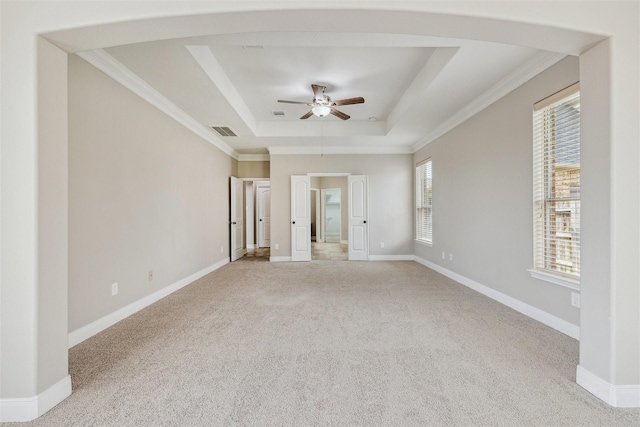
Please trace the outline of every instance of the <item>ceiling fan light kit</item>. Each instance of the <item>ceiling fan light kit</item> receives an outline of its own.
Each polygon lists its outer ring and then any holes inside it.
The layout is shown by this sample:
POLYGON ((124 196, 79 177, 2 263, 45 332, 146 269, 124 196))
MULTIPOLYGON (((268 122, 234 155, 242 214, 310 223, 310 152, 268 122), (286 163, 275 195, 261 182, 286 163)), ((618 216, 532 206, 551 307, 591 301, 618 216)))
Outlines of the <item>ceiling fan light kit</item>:
POLYGON ((303 104, 312 107, 311 111, 299 118, 302 119, 307 119, 313 115, 321 118, 331 114, 343 120, 347 120, 351 117, 333 107, 338 106, 365 103, 364 98, 358 97, 335 101, 331 101, 331 98, 325 94, 326 87, 324 86, 312 84, 311 86, 314 93, 314 100, 310 103, 295 101, 279 100, 277 102, 293 104, 303 104))
POLYGON ((331 113, 331 108, 327 106, 319 105, 312 107, 312 111, 315 116, 320 117, 324 117, 331 113))

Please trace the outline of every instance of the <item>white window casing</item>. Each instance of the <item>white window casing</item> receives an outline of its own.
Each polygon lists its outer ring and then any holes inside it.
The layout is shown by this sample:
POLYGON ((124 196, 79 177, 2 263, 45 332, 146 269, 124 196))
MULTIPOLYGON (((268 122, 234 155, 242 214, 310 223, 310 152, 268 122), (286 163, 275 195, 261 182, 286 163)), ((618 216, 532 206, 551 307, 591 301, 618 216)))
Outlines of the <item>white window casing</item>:
POLYGON ((433 224, 432 169, 432 162, 430 158, 416 165, 416 179, 415 183, 416 195, 415 201, 416 205, 416 242, 431 244, 433 235, 433 224))
POLYGON ((535 104, 533 115, 533 160, 534 258, 533 277, 570 287, 574 289, 579 288, 580 270, 580 103, 579 82, 535 104))

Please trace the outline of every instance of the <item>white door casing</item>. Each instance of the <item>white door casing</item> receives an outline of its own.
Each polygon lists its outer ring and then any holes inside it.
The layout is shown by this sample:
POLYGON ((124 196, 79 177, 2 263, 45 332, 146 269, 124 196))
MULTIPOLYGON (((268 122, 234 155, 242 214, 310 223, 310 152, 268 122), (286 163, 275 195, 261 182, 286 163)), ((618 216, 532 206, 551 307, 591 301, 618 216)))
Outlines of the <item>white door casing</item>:
POLYGON ((313 211, 311 212, 312 218, 315 218, 316 234, 316 242, 323 243, 323 229, 322 225, 321 202, 321 190, 313 188, 312 187, 310 197, 312 201, 315 197, 315 212, 313 211))
POLYGON ((368 235, 368 176, 364 175, 348 175, 348 228, 349 232, 348 247, 348 254, 349 260, 368 260, 369 256, 368 235))
POLYGON ((291 175, 291 261, 311 261, 311 225, 310 202, 310 176, 299 176, 291 175))
POLYGON ((246 249, 243 238, 244 224, 244 210, 243 187, 243 181, 235 177, 230 177, 230 238, 231 242, 230 255, 230 259, 232 262, 242 257, 246 254, 246 249))
POLYGON ((254 182, 242 180, 244 181, 245 203, 245 215, 244 219, 245 233, 245 246, 247 250, 256 248, 258 243, 257 240, 257 232, 256 203, 256 188, 254 182))
POLYGON ((257 191, 258 211, 258 247, 270 247, 270 214, 271 210, 270 205, 270 187, 258 187, 257 191))

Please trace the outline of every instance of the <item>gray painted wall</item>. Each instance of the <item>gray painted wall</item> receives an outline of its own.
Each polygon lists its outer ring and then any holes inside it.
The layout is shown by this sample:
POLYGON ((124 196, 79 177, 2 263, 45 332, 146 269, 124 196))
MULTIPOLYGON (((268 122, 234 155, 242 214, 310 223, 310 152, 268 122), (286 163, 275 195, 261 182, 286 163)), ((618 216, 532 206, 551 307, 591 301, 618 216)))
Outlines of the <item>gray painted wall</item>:
POLYGON ((69 62, 69 331, 73 331, 184 278, 229 257, 229 176, 237 174, 237 162, 194 134, 75 55, 71 55, 69 62), (118 296, 111 297, 111 285, 114 281, 120 283, 118 296), (154 271, 154 280, 148 281, 149 270, 154 271))
POLYGON ((579 80, 578 59, 570 56, 547 70, 454 129, 426 146, 414 155, 414 164, 431 157, 433 164, 433 247, 415 243, 415 254, 420 257, 579 326, 579 310, 571 306, 570 289, 531 278, 527 269, 533 268, 532 217, 532 111, 534 103, 579 80), (446 252, 446 260, 442 260, 442 252, 446 252), (453 254, 453 260, 449 261, 449 254, 453 254))

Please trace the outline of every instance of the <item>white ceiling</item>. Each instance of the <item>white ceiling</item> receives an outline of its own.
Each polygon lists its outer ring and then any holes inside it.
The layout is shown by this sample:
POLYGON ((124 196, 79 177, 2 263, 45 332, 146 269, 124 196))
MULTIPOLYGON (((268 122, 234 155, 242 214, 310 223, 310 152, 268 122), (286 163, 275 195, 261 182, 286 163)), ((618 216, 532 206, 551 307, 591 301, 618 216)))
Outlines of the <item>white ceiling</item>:
POLYGON ((88 61, 93 54, 99 55, 101 61, 89 61, 102 68, 99 64, 110 63, 111 74, 126 74, 131 85, 153 92, 151 103, 161 99, 191 127, 199 127, 198 132, 217 145, 248 159, 267 153, 312 153, 321 149, 326 153, 411 153, 562 58, 561 54, 505 44, 414 35, 331 32, 262 32, 227 34, 130 44, 82 54, 88 61), (311 84, 327 85, 327 94, 334 100, 362 96, 366 103, 338 107, 352 118, 344 122, 336 117, 298 119, 309 110, 308 106, 278 103, 278 99, 312 102, 311 84), (221 137, 208 126, 229 126, 238 137, 221 137), (285 116, 273 116, 272 111, 283 111, 285 116))

